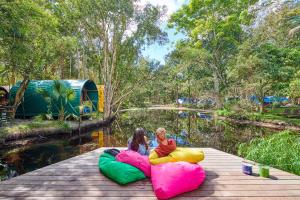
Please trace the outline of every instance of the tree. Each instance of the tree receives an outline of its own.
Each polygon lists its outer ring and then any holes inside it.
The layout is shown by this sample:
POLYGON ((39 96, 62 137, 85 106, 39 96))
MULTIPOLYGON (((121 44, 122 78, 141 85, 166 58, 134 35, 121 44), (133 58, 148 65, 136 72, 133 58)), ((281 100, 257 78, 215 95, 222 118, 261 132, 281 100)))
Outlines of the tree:
POLYGON ((297 101, 300 97, 300 79, 298 78, 296 79, 295 79, 290 82, 289 89, 289 96, 294 100, 292 101, 296 104, 299 104, 299 102, 297 101))
POLYGON ((229 76, 233 81, 235 86, 238 86, 244 90, 247 90, 248 95, 256 95, 260 104, 260 111, 263 112, 263 100, 266 95, 289 95, 288 87, 291 81, 294 77, 300 66, 300 52, 298 46, 300 41, 295 38, 291 39, 286 37, 289 25, 286 20, 298 13, 297 12, 298 8, 291 9, 289 8, 283 8, 275 15, 267 16, 263 24, 261 24, 255 29, 250 37, 240 46, 239 53, 236 58, 236 62, 229 69, 229 76))
POLYGON ((17 92, 15 99, 13 103, 14 108, 14 113, 19 105, 30 80, 33 77, 39 77, 41 76, 45 66, 53 61, 52 53, 53 51, 53 47, 51 41, 55 40, 57 20, 46 10, 42 1, 31 1, 27 0, 19 1, 14 0, 12 1, 2 1, 0 4, 0 45, 3 50, 0 55, 0 60, 5 67, 4 71, 11 73, 13 85, 18 77, 22 79, 20 87, 17 92))
POLYGON ((238 1, 233 0, 219 1, 195 0, 191 0, 188 4, 184 6, 171 16, 169 23, 171 27, 175 27, 188 35, 190 46, 198 49, 199 55, 202 59, 201 60, 202 65, 209 68, 212 73, 214 86, 214 94, 218 107, 222 107, 222 101, 221 97, 223 92, 228 85, 228 81, 226 73, 227 67, 233 56, 237 54, 238 48, 242 41, 243 32, 242 27, 243 24, 248 24, 250 20, 250 16, 247 11, 249 5, 252 5, 255 1, 248 0, 238 1))
POLYGON ((104 118, 110 117, 114 109, 116 109, 123 98, 129 94, 136 85, 135 83, 132 87, 127 88, 119 84, 126 81, 126 80, 121 72, 129 72, 135 69, 132 67, 137 60, 141 49, 145 44, 149 44, 154 41, 163 42, 166 35, 160 30, 158 22, 161 16, 161 10, 157 7, 152 6, 149 4, 141 9, 136 5, 137 0, 122 0, 118 1, 102 0, 73 0, 73 5, 81 15, 78 24, 80 29, 84 34, 85 42, 89 48, 94 48, 99 58, 98 62, 100 82, 106 86, 104 91, 105 99, 104 118))
POLYGON ((190 46, 188 42, 182 41, 176 45, 176 49, 171 52, 168 56, 167 60, 167 64, 176 68, 176 74, 180 73, 183 76, 176 80, 178 80, 180 84, 181 88, 181 92, 186 96, 206 96, 213 92, 212 87, 213 89, 213 78, 211 68, 206 67, 205 57, 206 59, 207 55, 197 48, 190 46))
POLYGON ((299 64, 297 67, 297 57, 300 56, 299 52, 294 52, 293 49, 287 48, 280 48, 273 44, 268 43, 257 46, 252 44, 247 43, 248 45, 244 44, 243 48, 240 53, 238 57, 238 61, 236 67, 237 72, 236 77, 240 84, 244 84, 244 87, 251 91, 253 95, 256 95, 260 103, 260 111, 263 112, 263 101, 265 96, 277 94, 278 95, 283 95, 288 94, 286 90, 289 86, 290 81, 299 67, 299 64))

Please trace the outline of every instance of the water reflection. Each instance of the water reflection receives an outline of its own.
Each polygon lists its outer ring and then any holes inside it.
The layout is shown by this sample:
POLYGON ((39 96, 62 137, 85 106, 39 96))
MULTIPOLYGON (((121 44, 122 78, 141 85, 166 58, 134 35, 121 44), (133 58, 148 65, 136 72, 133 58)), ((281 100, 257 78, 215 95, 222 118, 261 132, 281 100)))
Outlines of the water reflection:
MULTIPOLYGON (((248 141, 255 137, 261 137, 267 134, 274 132, 268 129, 248 126, 240 126, 221 121, 214 119, 212 114, 208 113, 176 111, 165 111, 161 110, 157 111, 151 110, 153 111, 131 112, 125 113, 114 122, 112 126, 112 131, 109 137, 113 137, 116 142, 122 146, 126 145, 126 141, 132 134, 135 128, 142 127, 147 131, 148 138, 153 141, 153 132, 159 127, 165 127, 169 136, 177 140, 178 146, 210 147, 222 150, 236 155, 238 146, 240 143, 248 141)), ((103 145, 114 146, 113 144, 105 144, 103 145)))
POLYGON ((43 167, 77 155, 80 153, 79 146, 73 146, 69 144, 65 141, 56 141, 48 143, 35 145, 28 147, 11 150, 12 151, 3 152, 3 156, 0 161, 2 164, 0 168, 1 179, 7 179, 43 167))
POLYGON ((137 127, 143 127, 147 132, 147 136, 150 141, 150 146, 154 147, 157 143, 155 141, 154 132, 158 127, 162 127, 166 128, 168 135, 176 140, 178 146, 209 147, 215 148, 230 153, 236 154, 238 146, 241 142, 245 142, 255 137, 260 137, 273 132, 270 130, 261 128, 246 126, 238 126, 222 121, 215 120, 210 113, 167 111, 162 110, 156 111, 152 110, 150 111, 139 111, 123 113, 110 127, 106 127, 89 133, 85 133, 71 137, 60 138, 53 141, 48 141, 42 144, 37 144, 27 147, 1 152, 0 165, 0 179, 6 179, 31 171, 92 150, 101 147, 119 147, 127 145, 127 141, 137 127))

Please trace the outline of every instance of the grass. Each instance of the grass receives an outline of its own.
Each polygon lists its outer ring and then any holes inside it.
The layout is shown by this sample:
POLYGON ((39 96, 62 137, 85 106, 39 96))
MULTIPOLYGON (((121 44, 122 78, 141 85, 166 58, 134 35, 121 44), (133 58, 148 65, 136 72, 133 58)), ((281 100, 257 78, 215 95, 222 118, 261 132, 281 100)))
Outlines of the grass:
POLYGON ((285 124, 300 126, 300 119, 298 118, 291 118, 276 114, 274 113, 279 113, 279 111, 273 112, 264 113, 250 112, 242 110, 240 111, 234 111, 226 109, 221 109, 223 110, 217 110, 216 113, 217 115, 231 118, 239 120, 247 120, 258 121, 274 123, 287 123, 285 124))
POLYGON ((261 121, 271 122, 275 120, 282 121, 287 123, 291 125, 293 125, 300 126, 300 119, 298 118, 290 118, 283 116, 276 115, 272 114, 259 114, 261 115, 260 118, 261 116, 261 121))
POLYGON ((296 107, 296 106, 294 107, 284 107, 272 108, 268 108, 266 109, 268 113, 276 115, 281 115, 285 112, 284 111, 288 109, 291 113, 292 112, 296 110, 300 109, 300 107, 296 107))
POLYGON ((300 136, 289 131, 283 131, 279 133, 265 138, 257 138, 252 140, 248 143, 244 143, 239 146, 238 153, 239 155, 244 157, 247 159, 252 160, 259 163, 272 166, 279 169, 290 172, 295 174, 300 175, 300 136))
POLYGON ((58 121, 46 121, 34 120, 32 121, 16 122, 0 128, 0 140, 2 140, 8 136, 26 135, 36 129, 50 128, 62 128, 66 130, 68 130, 70 127, 68 123, 63 121, 64 122, 58 121))

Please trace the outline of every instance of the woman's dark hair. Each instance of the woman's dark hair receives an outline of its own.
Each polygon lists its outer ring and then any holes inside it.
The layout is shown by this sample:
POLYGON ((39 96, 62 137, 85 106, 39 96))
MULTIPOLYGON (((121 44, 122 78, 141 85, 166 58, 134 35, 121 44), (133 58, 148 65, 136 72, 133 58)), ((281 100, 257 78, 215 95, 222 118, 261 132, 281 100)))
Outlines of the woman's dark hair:
POLYGON ((131 150, 136 151, 138 151, 139 147, 139 144, 145 145, 146 149, 148 149, 148 145, 145 140, 145 132, 143 128, 138 128, 136 129, 135 129, 131 144, 131 150))

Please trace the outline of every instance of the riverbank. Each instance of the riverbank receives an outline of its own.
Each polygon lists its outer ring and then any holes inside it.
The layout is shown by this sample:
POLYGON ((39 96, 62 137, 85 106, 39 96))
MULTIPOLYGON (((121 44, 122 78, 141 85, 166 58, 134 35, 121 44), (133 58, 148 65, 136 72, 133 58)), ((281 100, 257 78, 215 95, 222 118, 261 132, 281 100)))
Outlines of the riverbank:
POLYGON ((278 130, 289 130, 293 131, 300 132, 300 126, 290 125, 285 122, 281 121, 273 122, 252 121, 253 120, 238 120, 227 117, 219 116, 216 117, 216 118, 224 121, 228 121, 228 122, 240 125, 247 125, 261 127, 273 129, 278 130))
POLYGON ((214 110, 205 109, 193 108, 181 106, 171 105, 153 105, 148 107, 142 108, 137 108, 121 109, 119 112, 121 113, 129 111, 135 111, 152 110, 169 110, 186 111, 192 111, 204 113, 212 113, 213 111, 214 110))
POLYGON ((94 130, 101 127, 108 125, 114 121, 115 115, 109 118, 104 120, 99 119, 89 120, 82 121, 79 127, 79 122, 73 121, 60 122, 56 121, 49 121, 35 122, 28 120, 17 120, 11 124, 1 128, 0 135, 0 149, 10 148, 24 146, 44 139, 48 139, 61 136, 67 135, 71 137, 73 135, 94 130))

